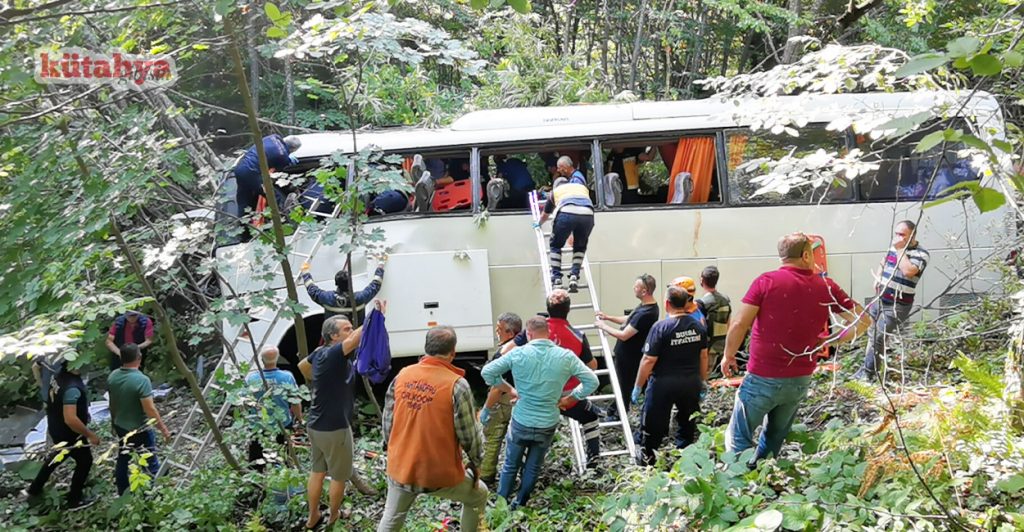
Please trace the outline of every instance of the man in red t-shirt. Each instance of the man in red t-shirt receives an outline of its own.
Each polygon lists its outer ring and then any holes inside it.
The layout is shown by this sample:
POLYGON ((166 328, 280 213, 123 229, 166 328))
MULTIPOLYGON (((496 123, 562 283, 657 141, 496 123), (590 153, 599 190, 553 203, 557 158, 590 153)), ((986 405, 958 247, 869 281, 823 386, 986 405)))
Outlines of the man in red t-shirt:
POLYGON ((736 395, 734 410, 726 435, 726 450, 739 454, 754 446, 754 433, 759 426, 764 425, 752 463, 769 455, 777 455, 794 421, 799 404, 806 397, 812 374, 816 367, 815 356, 826 343, 835 344, 850 342, 869 328, 872 319, 831 279, 815 272, 810 238, 802 233, 791 233, 778 241, 778 251, 782 266, 777 270, 762 274, 752 282, 729 328, 721 368, 726 378, 737 372, 736 354, 748 330, 753 326, 747 374, 736 395), (825 337, 822 332, 829 323, 832 314, 838 314, 847 325, 837 337, 825 337))

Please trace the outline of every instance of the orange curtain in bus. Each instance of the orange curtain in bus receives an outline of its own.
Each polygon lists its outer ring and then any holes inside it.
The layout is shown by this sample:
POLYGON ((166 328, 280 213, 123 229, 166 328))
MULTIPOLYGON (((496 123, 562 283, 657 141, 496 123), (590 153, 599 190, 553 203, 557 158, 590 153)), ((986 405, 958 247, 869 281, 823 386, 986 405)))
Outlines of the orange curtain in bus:
POLYGON ((688 137, 680 139, 676 149, 670 177, 669 190, 674 190, 676 176, 682 172, 690 172, 693 183, 693 189, 689 203, 706 203, 709 199, 715 161, 715 152, 714 137, 707 137, 688 137))
POLYGON ((747 135, 733 135, 729 137, 727 145, 728 169, 734 169, 743 163, 744 155, 744 151, 749 139, 747 135))

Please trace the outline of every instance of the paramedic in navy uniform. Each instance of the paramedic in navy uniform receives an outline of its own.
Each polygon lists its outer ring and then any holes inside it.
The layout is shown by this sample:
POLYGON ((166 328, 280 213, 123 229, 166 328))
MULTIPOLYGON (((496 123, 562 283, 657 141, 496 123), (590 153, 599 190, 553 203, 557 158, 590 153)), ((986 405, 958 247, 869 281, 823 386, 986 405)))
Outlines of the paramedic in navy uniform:
POLYGON ((638 462, 644 465, 654 465, 655 452, 668 432, 672 406, 677 408, 675 444, 678 449, 693 443, 696 437, 696 423, 689 418, 699 410, 700 397, 708 372, 708 337, 706 329, 695 317, 685 310, 693 297, 684 289, 671 284, 667 289, 665 307, 667 317, 654 325, 647 336, 636 382, 630 399, 636 404, 646 383, 646 397, 641 419, 638 462))

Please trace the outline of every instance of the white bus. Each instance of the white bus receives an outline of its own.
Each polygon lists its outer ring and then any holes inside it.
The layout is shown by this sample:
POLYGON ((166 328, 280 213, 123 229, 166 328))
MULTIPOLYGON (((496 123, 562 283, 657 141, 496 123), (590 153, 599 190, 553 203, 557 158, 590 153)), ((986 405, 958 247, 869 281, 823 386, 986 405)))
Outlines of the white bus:
MULTIPOLYGON (((481 187, 496 174, 494 155, 521 159, 537 186, 551 183, 546 167, 554 154, 573 156, 593 184, 598 212, 588 254, 602 309, 609 314, 625 313, 636 304, 631 288, 634 279, 645 272, 656 277, 660 286, 680 275, 698 278, 704 266, 717 265, 721 273, 719 290, 738 301, 756 275, 777 267, 776 242, 780 235, 798 230, 824 237, 830 275, 860 301, 874 295, 873 273, 890 244, 894 221, 917 218, 924 197, 933 197, 939 189, 923 190, 937 163, 942 186, 979 176, 952 146, 944 152, 913 153, 918 140, 930 129, 926 126, 885 151, 878 170, 854 179, 850 186, 754 195, 756 170, 739 171, 741 164, 754 158, 812 153, 818 149, 841 153, 871 141, 849 129, 830 132, 825 125, 853 112, 913 114, 959 96, 948 92, 776 97, 742 102, 703 100, 492 110, 469 113, 445 129, 405 129, 359 132, 354 142, 349 132, 305 134, 296 156, 308 165, 336 151, 351 152, 370 147, 406 157, 418 154, 439 167, 442 160, 453 177, 471 180, 472 206, 447 212, 406 212, 371 218, 370 225, 384 229, 388 245, 394 248, 379 297, 389 302, 387 320, 393 357, 414 357, 422 353, 425 330, 437 323, 456 327, 460 354, 483 355, 494 346, 493 322, 501 312, 511 311, 525 317, 543 309, 543 289, 529 211, 525 206, 491 210, 485 224, 474 220, 483 209, 481 187), (746 118, 785 107, 802 109, 806 122, 797 135, 750 129, 746 118), (603 176, 612 169, 642 181, 639 191, 625 193, 621 205, 608 205, 603 176), (681 171, 689 172, 693 189, 684 203, 668 203, 664 181, 681 171)), ((932 254, 914 304, 938 309, 963 296, 997 287, 997 273, 984 267, 979 275, 968 275, 993 253, 997 243, 1015 232, 1004 209, 980 215, 971 202, 951 201, 924 211, 918 239, 932 254)), ((273 320, 273 310, 254 310, 250 327, 257 343, 279 344, 285 357, 293 358, 296 348, 291 319, 273 320)), ((990 95, 975 95, 966 105, 985 137, 1002 137, 1003 124, 999 107, 990 95)), ((323 246, 312 262, 312 276, 322 288, 333 289, 334 274, 346 261, 336 246, 323 246)), ((317 341, 323 312, 299 286, 311 349, 317 341)), ((356 290, 362 287, 373 262, 358 254, 353 258, 356 290)), ((242 269, 226 275, 238 292, 264 285, 247 280, 242 269)), ((592 323, 593 317, 574 312, 572 323, 592 323)), ((309 248, 312 236, 291 246, 298 253, 309 248)), ((247 243, 217 251, 245 254, 247 243)), ((247 341, 238 345, 241 358, 251 355, 247 341)), ((240 329, 225 323, 229 339, 240 329)), ((272 282, 283 298, 283 279, 272 282)), ((295 270, 303 259, 292 256, 295 270)))

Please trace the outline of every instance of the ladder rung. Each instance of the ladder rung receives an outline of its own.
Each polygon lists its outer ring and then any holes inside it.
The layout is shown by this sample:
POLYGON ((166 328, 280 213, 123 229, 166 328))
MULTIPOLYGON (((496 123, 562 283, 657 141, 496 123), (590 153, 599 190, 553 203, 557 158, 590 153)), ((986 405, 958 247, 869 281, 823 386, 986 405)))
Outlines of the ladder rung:
POLYGON ((617 450, 604 451, 599 454, 603 457, 605 456, 609 456, 628 455, 629 453, 628 449, 621 449, 617 450))
POLYGON ((215 390, 223 392, 224 391, 222 387, 213 380, 209 380, 208 387, 215 390))
POLYGON ((594 373, 599 376, 608 375, 611 371, 607 369, 596 369, 598 370, 593 370, 594 373))
POLYGON ((323 213, 319 211, 314 210, 307 213, 311 215, 319 217, 327 218, 332 217, 332 213, 323 213))
POLYGON ((617 427, 621 428, 622 426, 622 422, 620 421, 608 421, 606 422, 601 422, 599 423, 599 427, 603 428, 608 427, 617 427))
POLYGON ((310 258, 310 255, 303 253, 296 252, 292 252, 291 255, 308 259, 310 258))
POLYGON ((616 398, 615 394, 604 394, 600 395, 592 395, 586 398, 592 401, 611 400, 615 400, 616 398))
POLYGON ((591 323, 592 324, 574 325, 573 324, 573 328, 580 330, 593 330, 597 328, 595 324, 591 323))
POLYGON ((165 459, 164 462, 169 466, 171 466, 180 469, 184 471, 189 471, 189 467, 183 464, 170 460, 165 459))
POLYGON ((587 308, 592 309, 594 308, 593 303, 581 303, 577 304, 574 304, 570 305, 570 310, 587 308))
POLYGON ((204 443, 204 440, 186 433, 180 433, 180 437, 185 439, 196 444, 201 445, 204 443))

